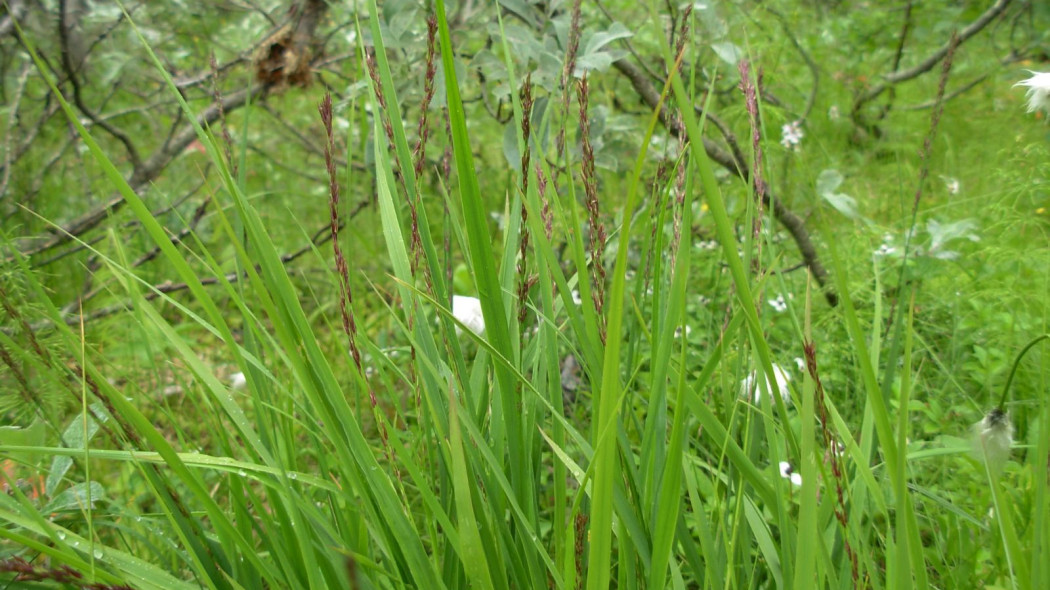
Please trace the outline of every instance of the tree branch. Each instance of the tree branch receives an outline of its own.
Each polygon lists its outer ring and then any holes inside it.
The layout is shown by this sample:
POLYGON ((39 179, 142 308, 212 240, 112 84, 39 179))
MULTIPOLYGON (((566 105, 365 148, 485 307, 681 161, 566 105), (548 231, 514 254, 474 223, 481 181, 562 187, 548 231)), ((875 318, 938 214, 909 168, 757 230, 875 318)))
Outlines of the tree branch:
POLYGON ((73 49, 71 45, 71 38, 73 26, 70 20, 72 16, 68 9, 66 0, 60 0, 59 5, 60 14, 58 30, 61 47, 61 61, 62 67, 73 88, 73 101, 78 110, 90 120, 119 141, 125 148, 129 160, 133 168, 141 166, 141 160, 136 147, 125 132, 99 117, 84 101, 79 81, 76 74, 80 64, 74 64, 73 49))
MULTIPOLYGON (((20 245, 23 255, 28 257, 35 256, 68 242, 87 231, 95 227, 108 217, 121 209, 125 203, 123 197, 117 196, 91 211, 69 222, 59 229, 51 229, 46 232, 44 241, 34 246, 20 245)), ((196 138, 195 128, 191 125, 185 125, 169 142, 134 169, 127 179, 128 185, 137 193, 145 189, 167 166, 177 156, 196 138)), ((249 92, 245 89, 226 96, 221 105, 213 103, 197 117, 198 124, 205 127, 218 120, 221 110, 227 112, 243 106, 247 103, 249 92)))
MULTIPOLYGON (((909 69, 896 71, 883 76, 884 81, 865 92, 857 99, 854 109, 856 112, 862 106, 880 95, 892 86, 915 78, 931 70, 947 55, 950 44, 950 40, 919 63, 909 69)), ((968 26, 958 33, 958 41, 959 45, 965 42, 983 29, 1006 9, 1012 0, 998 0, 992 6, 968 26)))
MULTIPOLYGON (((763 195, 762 199, 765 206, 772 209, 775 217, 787 230, 793 238, 806 265, 815 279, 822 288, 826 299, 831 306, 837 305, 837 296, 830 287, 826 269, 820 261, 811 238, 801 218, 783 204, 782 200, 775 198, 766 186, 766 190, 756 191, 763 195)), ((613 63, 616 69, 628 79, 645 104, 654 109, 659 103, 659 93, 642 70, 624 58, 613 63)), ((724 168, 746 182, 752 181, 750 168, 742 156, 738 158, 709 138, 703 137, 703 147, 708 156, 724 168)), ((677 136, 684 132, 666 107, 662 107, 659 116, 661 122, 668 131, 677 136)), ((703 114, 702 109, 696 105, 697 113, 703 114)))

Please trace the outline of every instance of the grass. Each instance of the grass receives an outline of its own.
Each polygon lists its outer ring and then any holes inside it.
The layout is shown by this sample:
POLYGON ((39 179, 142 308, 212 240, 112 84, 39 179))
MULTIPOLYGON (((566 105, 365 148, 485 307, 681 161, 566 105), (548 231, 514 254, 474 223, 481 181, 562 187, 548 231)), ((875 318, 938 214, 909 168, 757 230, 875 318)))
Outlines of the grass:
MULTIPOLYGON (((245 158, 235 175, 211 129, 196 130, 221 183, 214 223, 242 281, 229 282, 230 262, 200 237, 193 251, 177 247, 66 102, 62 106, 94 159, 191 295, 171 297, 137 274, 119 234, 88 248, 105 264, 114 291, 133 305, 112 327, 128 345, 113 355, 93 326, 66 326, 43 277, 16 255, 8 262, 0 296, 11 330, 0 331, 4 384, 18 395, 32 424, 0 431, 6 494, 0 496, 3 577, 142 588, 375 587, 462 588, 1041 587, 1050 554, 1047 485, 1050 413, 1046 351, 1035 346, 1020 366, 1008 408, 1017 427, 1016 442, 1004 465, 977 461, 965 436, 991 407, 1020 346, 1047 332, 1047 219, 1045 215, 1047 146, 1032 140, 1023 159, 1000 162, 957 199, 940 192, 935 175, 983 150, 940 138, 959 137, 951 102, 929 157, 913 158, 930 118, 894 140, 910 147, 879 161, 845 151, 832 120, 814 124, 803 144, 828 158, 783 152, 763 172, 787 186, 809 187, 820 172, 807 160, 859 170, 853 187, 898 196, 860 205, 865 219, 851 220, 818 203, 807 223, 818 239, 841 304, 830 309, 805 273, 787 271, 795 254, 745 185, 719 178, 703 150, 685 150, 654 183, 648 151, 657 130, 657 108, 647 112, 627 181, 595 171, 586 135, 590 109, 547 110, 531 131, 516 123, 514 139, 528 166, 492 172, 493 159, 475 155, 478 133, 460 97, 453 40, 438 0, 430 59, 443 73, 453 175, 436 195, 425 191, 387 58, 375 3, 370 6, 374 54, 361 56, 370 96, 337 107, 373 134, 380 271, 362 277, 338 262, 365 229, 350 219, 334 253, 314 251, 342 298, 339 308, 290 277, 258 200, 246 193, 245 158), (486 331, 476 336, 450 310, 460 264, 481 302, 486 331), (798 356, 808 365, 790 384, 790 406, 775 389, 774 368, 798 356), (981 242, 943 233, 944 224, 975 217, 981 242), (924 166, 932 172, 917 222, 912 217, 913 188, 924 166), (537 138, 567 133, 569 150, 545 154, 537 138), (885 230, 896 235, 895 254, 872 256, 885 230), (175 379, 182 389, 177 398, 155 397, 156 384, 175 379), (741 381, 756 370, 758 397, 741 398, 741 381), (505 198, 492 196, 493 176, 510 178, 505 198), (782 461, 802 475, 800 487, 779 473, 782 461), (773 293, 787 295, 785 312, 769 311, 773 293), (715 238, 720 251, 700 249, 697 233, 715 238), (503 209, 505 226, 495 233, 488 213, 503 209), (231 388, 226 376, 243 372, 245 387, 231 388)), ((349 149, 343 179, 327 102, 333 226, 346 211, 337 191, 352 184, 349 149)), ((670 78, 660 100, 668 105, 695 103, 680 69, 684 53, 663 55, 670 78)), ((699 146, 706 122, 687 108, 680 113, 688 142, 699 146)), ((142 46, 191 120, 193 115, 147 42, 142 46)), ((529 104, 511 93, 515 123, 530 117, 529 104)), ((583 86, 566 90, 577 103, 594 99, 583 86)), ((512 80, 519 79, 504 35, 504 59, 512 80)), ((778 127, 763 110, 765 137, 778 127)))

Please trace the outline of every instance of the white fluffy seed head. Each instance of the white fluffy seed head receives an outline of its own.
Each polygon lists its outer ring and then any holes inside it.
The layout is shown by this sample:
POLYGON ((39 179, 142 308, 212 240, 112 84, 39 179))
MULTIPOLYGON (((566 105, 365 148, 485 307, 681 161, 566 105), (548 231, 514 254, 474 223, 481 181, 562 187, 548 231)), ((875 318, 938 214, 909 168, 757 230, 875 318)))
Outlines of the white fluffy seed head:
MULTIPOLYGON (((768 391, 778 393, 786 405, 792 405, 789 384, 792 378, 786 370, 777 364, 772 365, 775 380, 775 384, 767 380, 768 391)), ((761 402, 762 391, 757 378, 757 371, 752 371, 741 383, 740 398, 750 401, 757 405, 761 402)))
POLYGON ((485 330, 485 323, 479 298, 465 296, 453 295, 452 312, 453 316, 473 332, 480 336, 484 334, 485 330))
POLYGON ((1050 72, 1042 72, 1028 71, 1033 75, 1028 79, 1017 83, 1013 86, 1023 86, 1028 88, 1026 96, 1028 100, 1028 112, 1033 112, 1038 110, 1042 110, 1048 115, 1050 115, 1050 72))
POLYGON ((973 426, 973 438, 974 452, 977 458, 988 466, 989 470, 994 474, 1001 472, 1010 455, 1014 430, 1009 414, 998 408, 994 408, 986 414, 982 420, 973 426))

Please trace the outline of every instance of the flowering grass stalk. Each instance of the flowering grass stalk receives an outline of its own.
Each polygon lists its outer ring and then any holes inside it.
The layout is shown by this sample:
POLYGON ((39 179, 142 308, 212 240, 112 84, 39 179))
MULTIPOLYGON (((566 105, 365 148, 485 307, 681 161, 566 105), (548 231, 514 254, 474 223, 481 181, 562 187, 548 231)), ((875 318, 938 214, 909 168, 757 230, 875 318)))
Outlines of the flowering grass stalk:
MULTIPOLYGON (((165 365, 186 366, 184 405, 165 415, 145 391, 109 383, 109 359, 47 309, 61 344, 53 350, 36 340, 18 304, 3 305, 17 336, 0 331, 0 359, 13 386, 32 397, 36 377, 75 393, 83 413, 113 432, 89 444, 13 445, 0 438, 0 451, 78 462, 57 484, 89 486, 108 472, 120 480, 60 515, 15 485, 0 506, 0 539, 42 560, 31 569, 18 561, 0 560, 27 575, 78 572, 86 583, 162 589, 287 587, 548 588, 917 587, 948 584, 968 552, 949 553, 947 542, 965 544, 989 529, 968 522, 967 508, 951 506, 914 475, 927 464, 906 437, 914 425, 911 345, 912 320, 896 322, 905 352, 883 355, 881 292, 858 314, 848 264, 836 259, 835 275, 844 304, 819 327, 833 331, 843 321, 850 338, 829 346, 819 372, 808 313, 804 327, 790 325, 789 291, 769 303, 779 313, 761 318, 755 304, 763 281, 736 250, 751 221, 727 205, 735 195, 754 199, 760 166, 750 187, 717 180, 704 154, 704 126, 678 71, 690 47, 682 33, 664 65, 672 74, 648 120, 624 194, 623 225, 610 230, 616 255, 601 306, 573 304, 573 287, 585 292, 604 249, 580 239, 600 197, 593 145, 584 148, 582 181, 530 149, 530 138, 546 137, 556 115, 532 118, 529 93, 511 93, 522 177, 507 169, 513 211, 498 234, 485 214, 503 203, 483 190, 473 159, 483 133, 469 134, 443 2, 437 2, 423 94, 440 58, 444 73, 453 178, 433 194, 421 196, 424 142, 409 142, 383 48, 384 20, 370 2, 370 75, 376 212, 374 235, 382 244, 375 291, 350 301, 346 235, 333 246, 344 330, 354 352, 332 353, 324 312, 308 313, 253 201, 205 129, 199 136, 223 183, 213 221, 245 274, 240 286, 224 281, 224 267, 203 247, 200 260, 186 260, 135 193, 109 174, 171 267, 189 282, 203 274, 215 280, 217 294, 194 283, 188 297, 142 297, 149 285, 134 267, 95 251, 135 307, 126 329, 156 348, 165 365), (662 172, 648 198, 647 153, 666 98, 673 93, 681 114, 685 150, 675 174, 662 172), (733 281, 723 334, 691 306, 733 281), (787 371, 771 361, 805 345, 807 376, 789 385, 787 371), (481 297, 452 295, 451 260, 465 264, 481 297), (720 240, 711 248, 693 243, 701 197, 720 240), (920 537, 916 515, 974 535, 920 537), (739 403, 741 380, 753 366, 750 383, 774 395, 755 404, 739 403), (244 376, 232 385, 207 363, 214 355, 244 376), (638 252, 662 253, 678 253, 643 273, 638 252), (371 424, 352 401, 368 392, 377 402, 371 424), (680 199, 670 233, 662 204, 671 193, 680 199), (513 329, 527 308, 537 327, 524 338, 513 329), (875 378, 882 366, 903 367, 900 380, 875 378), (585 192, 588 216, 578 220, 574 190, 585 192), (403 411, 398 404, 409 392, 418 394, 416 406, 403 411), (168 418, 191 407, 195 424, 168 418), (446 225, 426 221, 436 211, 449 211, 446 225), (605 342, 595 328, 597 317, 608 319, 605 342), (420 285, 418 272, 432 272, 434 285, 420 285), (95 395, 110 407, 79 402, 95 395), (639 223, 648 210, 659 223, 639 223)), ((1026 568, 1016 549, 1045 537, 1037 508, 1031 527, 1000 528, 1012 565, 1001 567, 997 552, 980 564, 987 579, 1026 568)), ((331 103, 320 106, 328 144, 329 212, 333 235, 340 232, 331 103)), ((1011 492, 996 496, 996 514, 1012 516, 1011 492)), ((79 127, 100 167, 114 164, 79 127)), ((935 448, 939 460, 959 460, 966 450, 935 448)), ((504 34, 507 79, 519 83, 504 34)), ((48 290, 35 283, 31 296, 51 306, 48 290)), ((1018 491, 1027 504, 1043 506, 1037 492, 1018 491)), ((619 203, 601 201, 607 224, 619 203)), ((743 240, 743 257, 754 256, 755 241, 743 240)), ((1043 571, 1033 557, 1031 581, 1043 571)))
POLYGON ((585 190, 590 233, 590 241, 592 297, 596 315, 599 319, 599 335, 604 343, 606 334, 603 316, 605 297, 606 270, 603 260, 607 237, 604 224, 601 218, 598 196, 597 179, 595 172, 595 158, 590 139, 590 123, 588 111, 589 91, 587 76, 585 74, 576 86, 580 112, 580 137, 582 149, 582 178, 585 190))

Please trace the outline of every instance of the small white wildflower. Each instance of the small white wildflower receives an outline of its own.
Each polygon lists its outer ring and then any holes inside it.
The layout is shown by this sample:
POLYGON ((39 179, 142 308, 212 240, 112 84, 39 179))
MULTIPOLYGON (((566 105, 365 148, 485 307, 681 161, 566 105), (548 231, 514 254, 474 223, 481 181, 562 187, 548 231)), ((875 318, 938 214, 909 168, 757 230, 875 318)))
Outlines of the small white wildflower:
POLYGON ((832 105, 828 111, 828 118, 831 120, 836 120, 840 118, 840 111, 838 105, 832 105))
POLYGON ((453 316, 473 332, 480 336, 485 332, 485 323, 482 311, 480 300, 475 297, 453 295, 452 312, 453 316))
POLYGON ((709 298, 703 295, 698 295, 697 300, 698 304, 705 307, 710 304, 712 300, 709 298))
MULTIPOLYGON (((675 330, 674 337, 677 338, 682 337, 683 331, 683 327, 680 327, 675 330)), ((690 334, 692 329, 689 325, 684 325, 684 334, 687 339, 690 334)))
POLYGON ((797 473, 789 462, 785 461, 781 461, 779 464, 780 476, 789 480, 795 487, 801 487, 802 483, 802 479, 801 474, 797 473))
POLYGON ((1029 79, 1017 83, 1013 86, 1024 86, 1028 88, 1026 96, 1028 100, 1028 113, 1042 110, 1048 115, 1050 115, 1050 72, 1037 72, 1029 70, 1032 75, 1029 79))
POLYGON ((787 310, 787 305, 783 295, 778 295, 778 297, 774 299, 768 300, 767 303, 777 312, 783 312, 787 310))
POLYGON ((496 223, 498 228, 502 231, 506 228, 506 217, 502 213, 497 211, 494 211, 489 214, 491 219, 496 223))
MULTIPOLYGON (((789 385, 791 378, 790 374, 784 369, 777 364, 773 364, 773 371, 776 383, 775 386, 767 381, 768 389, 778 393, 786 405, 791 405, 791 401, 789 385)), ((752 371, 741 383, 740 397, 751 401, 757 405, 761 400, 762 391, 758 384, 756 376, 758 371, 752 371)))
POLYGON ((960 187, 960 183, 957 178, 949 177, 942 177, 945 183, 947 192, 952 195, 958 194, 960 187))
POLYGON ((571 295, 572 300, 575 305, 582 305, 583 302, 580 294, 578 290, 572 290, 571 295))
POLYGON ((236 390, 243 389, 246 385, 246 378, 243 372, 238 372, 230 375, 229 380, 231 389, 236 390))
POLYGON ((793 121, 782 126, 782 138, 780 143, 786 148, 793 150, 797 150, 804 135, 802 130, 800 121, 793 121))
POLYGON ((715 240, 707 240, 695 243, 695 248, 702 251, 707 250, 707 251, 714 250, 718 248, 718 242, 715 240))
POLYGON ((998 408, 994 408, 986 414, 982 420, 973 426, 973 439, 974 451, 978 459, 985 463, 993 474, 997 474, 1001 471, 1009 457, 1013 440, 1013 427, 1009 414, 998 408))
POLYGON ((878 249, 874 251, 874 255, 878 257, 890 256, 896 253, 897 249, 893 246, 887 243, 882 243, 878 249))
POLYGON ((794 357, 793 360, 798 368, 799 371, 803 373, 807 371, 806 364, 805 360, 800 357, 794 357))

